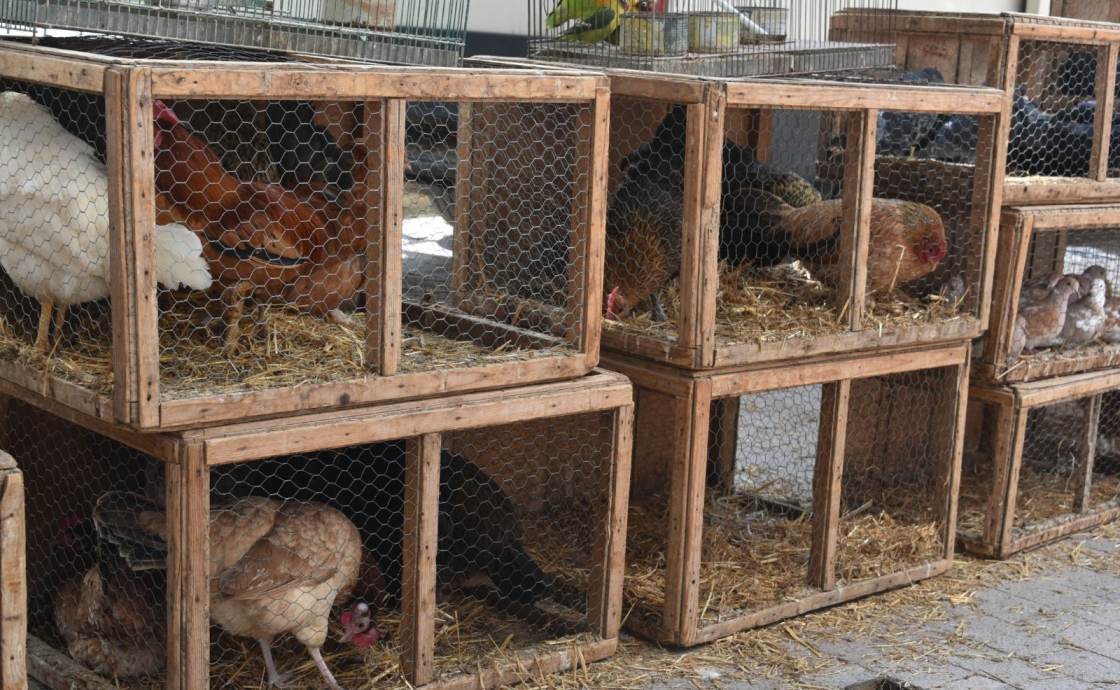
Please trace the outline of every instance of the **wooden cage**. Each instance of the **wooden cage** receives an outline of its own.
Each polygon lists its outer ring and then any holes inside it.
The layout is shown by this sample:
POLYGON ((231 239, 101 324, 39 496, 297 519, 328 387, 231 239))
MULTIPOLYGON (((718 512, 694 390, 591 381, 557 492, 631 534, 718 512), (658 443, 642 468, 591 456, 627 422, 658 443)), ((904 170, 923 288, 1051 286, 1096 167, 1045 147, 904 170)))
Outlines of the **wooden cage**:
POLYGON ((1051 543, 1074 533, 1120 517, 1120 458, 1116 441, 1120 426, 1117 409, 1120 375, 1111 370, 1001 386, 987 382, 974 382, 969 393, 968 427, 959 501, 958 540, 969 552, 1004 559, 1021 551, 1051 543))
POLYGON ((24 499, 23 476, 14 459, 0 450, 0 612, 3 622, 0 626, 0 688, 7 690, 27 690, 26 648, 27 628, 27 596, 24 499))
MULTIPOLYGON (((3 377, 90 415, 148 429, 186 428, 262 416, 399 400, 578 377, 591 370, 598 358, 608 86, 604 78, 557 71, 511 72, 299 62, 281 55, 109 38, 76 38, 48 48, 7 41, 0 47, 2 88, 27 93, 51 111, 77 147, 104 147, 106 193, 95 194, 94 204, 104 206, 103 256, 76 256, 104 271, 108 295, 93 290, 52 329, 59 342, 50 347, 49 309, 41 309, 37 341, 34 317, 38 282, 0 285, 5 311, 3 377), (164 238, 176 224, 192 230, 205 264, 173 290, 163 286, 164 238)), ((31 217, 38 210, 25 203, 7 208, 31 217)))
MULTIPOLYGON (((999 257, 994 279, 993 305, 989 332, 985 335, 978 362, 974 365, 974 377, 1004 385, 1113 367, 1120 363, 1120 351, 1111 332, 1111 321, 1106 313, 1114 307, 1112 287, 1120 276, 1120 258, 1115 251, 1120 232, 1120 205, 1083 205, 1079 206, 1045 206, 1004 208, 999 237, 999 257), (1081 277, 1093 266, 1103 268, 1105 299, 1095 335, 1087 335, 1090 341, 1079 344, 1074 334, 1056 333, 1050 345, 1041 345, 1033 352, 1017 339, 1026 334, 1033 340, 1042 337, 1041 329, 1026 329, 1020 314, 1041 304, 1040 295, 1030 294, 1062 274, 1081 277)), ((1070 298, 1070 306, 1078 299, 1087 299, 1086 285, 1070 298)))
MULTIPOLYGON (((621 375, 598 371, 582 379, 341 412, 172 433, 142 433, 83 414, 38 394, 5 382, 7 438, 27 456, 32 470, 28 504, 34 517, 29 564, 32 591, 30 673, 51 688, 114 687, 114 682, 87 669, 119 668, 119 661, 76 649, 64 629, 67 582, 82 581, 91 561, 81 526, 88 510, 97 529, 98 557, 86 579, 98 574, 108 582, 146 576, 123 545, 102 505, 121 496, 166 520, 166 580, 143 579, 153 631, 127 639, 166 640, 166 662, 159 646, 154 661, 119 681, 127 687, 197 688, 264 673, 254 644, 241 644, 214 612, 231 576, 209 572, 231 547, 222 542, 221 516, 261 499, 341 513, 355 526, 365 548, 352 598, 368 602, 385 637, 364 652, 337 643, 333 615, 326 660, 342 680, 377 677, 377 687, 489 688, 599 660, 616 650, 620 618, 632 417, 632 388, 621 375), (395 547, 384 541, 384 524, 396 525, 395 547), (366 475, 391 456, 391 474, 366 475), (504 544, 516 558, 496 557, 490 544, 504 544), (510 570, 516 567, 525 578, 509 588, 510 570), (166 626, 158 594, 166 586, 166 626)), ((302 645, 283 634, 274 640, 278 668, 308 661, 302 645)), ((350 528, 339 528, 308 543, 319 552, 350 528)), ((300 684, 319 680, 313 665, 306 663, 294 672, 300 684)), ((82 633, 92 639, 117 640, 93 622, 82 633)), ((116 603, 144 604, 134 584, 116 603)), ((306 572, 321 572, 327 561, 307 561, 306 572)))
MULTIPOLYGON (((1007 166, 1003 192, 1004 203, 1015 205, 1120 200, 1120 155, 1114 90, 1105 85, 1116 85, 1116 66, 1120 49, 1120 29, 1113 24, 1021 14, 983 15, 968 13, 898 11, 890 25, 895 35, 895 64, 913 70, 936 68, 947 82, 1001 88, 1008 96, 1008 106, 1000 141, 1006 144, 1007 166)), ((838 40, 862 30, 858 18, 840 11, 833 17, 831 35, 838 40)))
MULTIPOLYGON (((634 250, 627 243, 634 226, 620 210, 653 189, 679 203, 678 217, 664 242, 679 260, 679 278, 666 283, 659 296, 669 318, 659 322, 639 308, 628 319, 603 321, 602 346, 610 351, 692 370, 751 365, 926 342, 951 342, 980 335, 985 329, 999 195, 997 138, 1003 99, 994 89, 897 84, 778 80, 716 80, 609 69, 611 105, 604 292, 620 285, 608 276, 641 269, 629 267, 634 250), (835 233, 813 247, 788 247, 767 220, 755 226, 740 205, 756 204, 764 196, 735 177, 745 164, 749 175, 758 163, 801 178, 798 184, 821 202, 793 210, 836 209, 835 233), (972 161, 948 162, 877 150, 877 124, 887 110, 920 119, 952 114, 973 124, 972 161), (886 263, 875 248, 906 243, 884 240, 895 226, 879 220, 879 210, 899 201, 928 207, 945 230, 940 263, 910 284, 889 275, 902 260, 897 248, 886 263), (674 127, 680 135, 669 191, 657 190, 658 182, 638 181, 631 172, 650 162, 659 175, 665 160, 650 160, 659 141, 674 127), (875 284, 868 274, 881 275, 887 262, 886 278, 875 284)), ((468 64, 498 67, 535 63, 501 58, 474 58, 468 64)))
POLYGON ((1050 7, 1050 16, 1072 19, 1078 19, 1094 21, 1120 22, 1120 4, 1112 0, 1051 0, 1050 7))
POLYGON ((604 364, 626 374, 635 384, 635 440, 624 605, 630 612, 624 626, 637 634, 668 645, 689 646, 942 574, 951 567, 958 477, 967 386, 968 347, 961 343, 899 353, 805 361, 776 368, 713 372, 692 378, 633 359, 604 358, 604 364))

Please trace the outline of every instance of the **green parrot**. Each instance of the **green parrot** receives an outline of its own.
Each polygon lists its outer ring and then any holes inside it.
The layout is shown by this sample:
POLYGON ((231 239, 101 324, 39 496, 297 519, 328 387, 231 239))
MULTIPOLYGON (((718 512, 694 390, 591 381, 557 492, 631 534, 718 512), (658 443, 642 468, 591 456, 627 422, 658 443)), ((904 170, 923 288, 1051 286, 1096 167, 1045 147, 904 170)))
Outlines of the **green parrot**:
POLYGON ((617 41, 617 30, 620 23, 622 13, 629 10, 631 0, 561 0, 546 19, 546 27, 556 28, 570 21, 579 22, 567 29, 560 36, 561 40, 593 43, 605 40, 617 41))

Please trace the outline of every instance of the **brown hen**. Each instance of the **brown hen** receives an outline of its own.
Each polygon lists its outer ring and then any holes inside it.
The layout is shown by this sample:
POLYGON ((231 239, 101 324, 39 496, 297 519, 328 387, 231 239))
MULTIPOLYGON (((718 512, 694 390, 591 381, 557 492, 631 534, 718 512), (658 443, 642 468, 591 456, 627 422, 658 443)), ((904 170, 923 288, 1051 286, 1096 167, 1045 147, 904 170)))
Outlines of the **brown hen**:
MULTIPOLYGON (((306 646, 326 684, 335 690, 340 689, 319 651, 326 639, 331 608, 349 597, 359 574, 363 548, 357 528, 339 510, 314 502, 281 501, 251 496, 211 510, 209 534, 210 552, 210 614, 213 621, 233 634, 251 637, 259 642, 271 684, 282 686, 285 680, 278 672, 270 652, 273 639, 289 632, 306 646)), ((100 497, 94 514, 102 540, 119 545, 123 557, 136 569, 165 567, 166 514, 141 496, 115 492, 100 497)), ((360 601, 339 618, 345 629, 341 641, 367 647, 380 636, 372 626, 368 606, 360 601)))

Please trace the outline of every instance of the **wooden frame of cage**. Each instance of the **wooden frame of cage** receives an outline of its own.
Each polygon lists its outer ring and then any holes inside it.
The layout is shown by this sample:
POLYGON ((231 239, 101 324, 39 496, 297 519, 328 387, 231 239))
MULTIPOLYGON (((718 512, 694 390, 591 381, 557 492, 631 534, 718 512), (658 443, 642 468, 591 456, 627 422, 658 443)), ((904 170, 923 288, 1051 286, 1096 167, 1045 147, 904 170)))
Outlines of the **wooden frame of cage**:
MULTIPOLYGON (((244 418, 450 394, 584 376, 598 361, 601 309, 605 177, 609 91, 604 77, 561 70, 513 71, 402 68, 334 63, 235 63, 121 59, 0 42, 0 77, 104 95, 106 105, 112 265, 113 391, 110 398, 39 370, 9 362, 0 363, 0 377, 46 394, 89 415, 130 424, 138 428, 165 430, 220 423, 244 418), (156 98, 349 100, 370 103, 367 131, 376 131, 385 147, 370 152, 369 172, 382 183, 369 186, 370 209, 366 272, 367 299, 365 357, 370 370, 366 377, 289 387, 165 399, 161 395, 154 253, 153 157, 151 103, 156 98), (570 290, 564 319, 543 313, 544 333, 502 316, 500 306, 457 299, 460 312, 401 299, 402 206, 405 104, 409 99, 582 105, 589 138, 580 141, 573 207, 569 261, 570 290), (440 335, 469 339, 490 346, 504 342, 530 348, 566 345, 572 351, 515 362, 407 373, 400 372, 401 312, 441 328, 440 335)), ((460 126, 460 179, 469 176, 469 144, 478 140, 468 126, 460 126)), ((456 234, 457 265, 463 267, 475 260, 476 244, 463 233, 456 234)), ((471 228, 471 204, 460 204, 457 212, 471 228)), ((453 280, 453 293, 464 285, 453 280)))
MULTIPOLYGON (((661 626, 627 620, 624 625, 634 633, 660 643, 685 647, 701 644, 815 610, 892 589, 947 572, 952 565, 969 364, 969 345, 959 343, 886 354, 823 358, 778 367, 719 371, 692 376, 635 359, 604 355, 604 366, 626 374, 633 381, 636 407, 632 495, 647 495, 661 485, 669 486, 669 511, 663 612, 661 626), (823 385, 819 442, 813 480, 812 537, 807 584, 815 593, 757 609, 747 615, 708 625, 701 622, 700 586, 706 485, 712 436, 710 426, 713 419, 737 419, 739 406, 719 401, 736 396, 818 384, 823 385), (837 584, 836 564, 846 433, 852 380, 943 367, 955 367, 952 411, 953 437, 946 440, 940 465, 942 493, 937 498, 944 550, 935 561, 849 584, 837 584), (664 457, 667 466, 658 468, 649 457, 664 457)), ((734 470, 736 430, 716 435, 714 464, 722 477, 734 470)))
MULTIPOLYGON (((1011 99, 1015 91, 1018 66, 1026 41, 1054 42, 1088 46, 1096 50, 1099 63, 1108 67, 1097 72, 1096 92, 1105 94, 1097 103, 1094 119, 1094 135, 1088 174, 1086 178, 1004 176, 1003 203, 1016 205, 1112 201, 1120 200, 1120 177, 1107 177, 1111 126, 1116 107, 1113 90, 1104 86, 1116 83, 1116 66, 1120 53, 1120 28, 1113 24, 1008 13, 997 15, 906 10, 892 12, 893 18, 889 25, 894 35, 894 64, 910 69, 938 68, 947 81, 960 84, 991 86, 1003 90, 1008 96, 1000 141, 1005 156, 1010 132, 1011 99)), ((829 35, 836 40, 870 30, 857 14, 840 11, 833 16, 829 35)), ((1029 94, 1034 94, 1043 80, 1054 77, 1040 69, 1031 71, 1026 84, 1029 94)))
POLYGON ((1040 360, 1027 356, 1009 364, 1008 360, 1022 286, 1029 266, 1035 276, 1045 275, 1063 265, 1069 231, 1079 230, 1099 230, 1113 233, 1120 232, 1120 205, 1088 205, 1084 206, 1049 206, 1005 208, 1002 215, 998 243, 1000 260, 996 266, 989 331, 984 337, 979 360, 974 366, 974 378, 1007 384, 1115 367, 1120 363, 1120 347, 1109 345, 1104 350, 1040 360))
MULTIPOLYGON (((169 433, 145 433, 82 413, 33 391, 0 379, 0 391, 165 462, 167 482, 168 548, 168 638, 167 688, 185 690, 208 686, 210 637, 208 567, 198 565, 208 563, 209 468, 281 455, 407 438, 406 486, 422 488, 406 493, 403 549, 401 659, 406 678, 411 685, 450 690, 476 690, 516 682, 526 675, 556 672, 612 655, 616 648, 622 611, 622 580, 633 421, 632 387, 621 375, 599 370, 582 379, 452 396, 433 401, 414 401, 358 410, 328 412, 276 421, 260 421, 169 433), (439 530, 432 508, 439 500, 440 433, 593 412, 611 412, 612 457, 604 460, 604 482, 608 504, 595 507, 602 515, 603 532, 595 535, 586 623, 599 640, 556 649, 554 653, 510 660, 450 678, 434 678, 435 557, 439 530)), ((69 690, 78 679, 87 687, 113 687, 33 636, 28 642, 30 674, 54 690, 69 690)))
POLYGON ((27 690, 26 648, 27 640, 27 623, 26 543, 23 476, 14 459, 7 452, 0 451, 0 690, 27 690))
MULTIPOLYGON (((685 198, 680 279, 681 307, 676 341, 603 327, 602 348, 677 367, 699 370, 769 363, 842 352, 869 351, 924 342, 951 342, 978 336, 986 329, 1000 195, 1001 160, 1005 152, 996 138, 1004 115, 1004 97, 993 89, 860 84, 786 80, 716 80, 624 70, 607 70, 612 92, 612 128, 635 114, 622 111, 619 98, 637 99, 669 106, 684 104, 688 109, 685 167, 685 198), (757 157, 766 162, 773 123, 772 110, 788 108, 844 111, 854 114, 847 141, 858 141, 844 167, 845 227, 859 229, 841 236, 842 273, 837 303, 863 304, 865 295, 867 232, 875 181, 873 156, 878 111, 902 108, 923 112, 950 112, 982 116, 968 229, 968 248, 960 252, 963 261, 976 261, 978 284, 970 285, 962 309, 976 318, 884 330, 864 328, 862 308, 841 310, 840 318, 848 332, 773 342, 745 342, 721 346, 716 339, 716 311, 719 282, 718 252, 723 138, 742 112, 758 132, 757 157), (754 109, 759 117, 734 109, 754 109)), ((955 181, 954 166, 934 161, 903 159, 891 163, 915 170, 935 170, 955 181)), ((550 64, 505 58, 471 58, 466 64, 501 66, 540 66, 550 64)), ((625 152, 611 148, 611 170, 625 152)), ((643 142, 625 141, 634 150, 643 142)))
POLYGON ((1096 21, 1120 22, 1120 4, 1112 0, 1051 0, 1050 7, 1050 16, 1096 21))
POLYGON ((993 457, 993 473, 981 534, 958 531, 958 542, 971 553, 1003 559, 1022 551, 1057 541, 1073 533, 1120 518, 1120 498, 1095 507, 1090 505, 1090 494, 1100 415, 1102 394, 1120 389, 1120 371, 1103 371, 1006 386, 985 382, 972 382, 969 393, 970 401, 995 405, 998 411, 994 419, 983 423, 981 441, 989 444, 993 457), (1040 406, 1084 398, 1088 404, 1087 421, 1072 473, 1074 494, 1073 505, 1070 513, 1033 523, 1022 529, 1015 529, 1015 515, 1029 410, 1040 406))

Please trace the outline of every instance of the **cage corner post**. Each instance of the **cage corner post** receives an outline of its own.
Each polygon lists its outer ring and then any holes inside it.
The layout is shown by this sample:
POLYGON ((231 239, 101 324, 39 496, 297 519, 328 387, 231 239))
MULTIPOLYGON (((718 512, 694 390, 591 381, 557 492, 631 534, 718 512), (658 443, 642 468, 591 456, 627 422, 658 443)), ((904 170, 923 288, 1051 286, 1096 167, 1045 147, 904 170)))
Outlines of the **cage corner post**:
POLYGON ((840 519, 845 450, 851 394, 851 378, 822 384, 822 391, 816 462, 814 466, 812 520, 808 577, 810 585, 821 590, 831 590, 836 588, 836 557, 840 519))
POLYGON ((366 335, 366 360, 378 376, 392 376, 397 374, 400 354, 401 322, 403 195, 406 100, 388 98, 364 102, 364 130, 366 155, 367 247, 365 279, 367 299, 366 335))
POLYGON ((1097 47, 1097 64, 1105 67, 1097 69, 1095 88, 1095 93, 1100 95, 1094 115, 1093 132, 1093 147, 1091 151, 1089 170, 1089 177, 1098 182, 1107 181, 1110 153, 1111 134, 1115 107, 1115 89, 1111 87, 1116 84, 1117 72, 1117 62, 1120 57, 1120 43, 1110 42, 1097 47))
POLYGON ((210 621, 209 616, 209 560, 210 470, 206 459, 207 447, 201 441, 176 442, 169 457, 163 457, 166 478, 167 540, 168 545, 167 630, 167 690, 194 690, 209 686, 210 621))
POLYGON ((419 686, 429 683, 434 677, 434 645, 436 605, 436 554, 438 547, 438 523, 442 438, 437 432, 406 439, 403 551, 402 556, 402 602, 401 661, 405 676, 412 685, 419 686))
POLYGON ((856 111, 849 111, 847 115, 847 146, 845 154, 845 170, 843 184, 843 216, 839 246, 840 258, 837 301, 842 324, 846 316, 848 330, 862 331, 866 292, 867 258, 869 242, 869 229, 874 189, 876 137, 878 110, 873 108, 856 111))
POLYGON ((118 422, 146 426, 158 419, 158 336, 155 331, 154 238, 154 164, 152 146, 153 129, 150 72, 138 68, 114 67, 105 71, 103 88, 106 117, 106 146, 110 223, 110 279, 113 351, 113 416, 118 422), (140 111, 139 101, 146 101, 146 116, 140 111), (145 346, 153 348, 152 352, 144 353, 145 346))
POLYGON ((23 475, 13 458, 5 452, 0 451, 0 690, 27 690, 27 624, 26 531, 23 475))
POLYGON ((615 409, 613 413, 613 451, 607 476, 606 503, 603 507, 603 529, 597 534, 592 563, 605 565, 596 571, 593 567, 588 603, 588 617, 592 626, 603 639, 617 638, 622 618, 622 596, 625 565, 629 486, 632 463, 634 420, 635 405, 631 402, 615 409))
POLYGON ((947 416, 951 415, 955 437, 948 450, 953 456, 946 462, 939 459, 936 464, 940 470, 937 486, 938 494, 934 502, 942 512, 943 523, 942 538, 945 550, 944 555, 950 567, 954 557, 959 505, 959 498, 965 440, 965 432, 969 393, 969 379, 971 363, 971 358, 966 348, 962 363, 958 365, 956 373, 945 382, 945 389, 952 389, 955 395, 954 404, 943 409, 941 413, 947 416))

